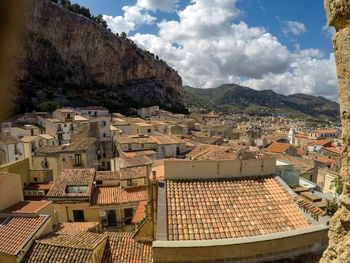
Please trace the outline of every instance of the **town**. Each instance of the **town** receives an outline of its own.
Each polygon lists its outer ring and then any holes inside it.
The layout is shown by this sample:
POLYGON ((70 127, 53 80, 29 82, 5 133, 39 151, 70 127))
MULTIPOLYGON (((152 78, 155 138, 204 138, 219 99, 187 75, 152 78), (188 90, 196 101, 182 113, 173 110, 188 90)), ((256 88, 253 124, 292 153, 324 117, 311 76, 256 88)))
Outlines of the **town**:
POLYGON ((335 123, 326 127, 315 127, 304 120, 292 119, 282 115, 270 116, 256 116, 245 114, 220 115, 214 112, 179 114, 163 110, 158 106, 139 108, 136 116, 126 116, 110 111, 102 105, 74 108, 59 108, 52 112, 35 112, 18 115, 1 123, 0 158, 0 262, 97 262, 228 262, 258 259, 267 261, 296 257, 309 254, 321 255, 328 244, 329 220, 337 210, 343 183, 340 176, 342 146, 340 126, 335 123))

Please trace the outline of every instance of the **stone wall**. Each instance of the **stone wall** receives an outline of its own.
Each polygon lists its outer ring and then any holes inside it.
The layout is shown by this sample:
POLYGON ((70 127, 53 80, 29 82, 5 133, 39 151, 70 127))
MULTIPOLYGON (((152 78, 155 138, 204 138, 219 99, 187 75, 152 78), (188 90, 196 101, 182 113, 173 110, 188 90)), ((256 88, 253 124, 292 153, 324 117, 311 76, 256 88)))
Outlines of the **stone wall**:
POLYGON ((338 84, 338 89, 340 104, 340 110, 342 123, 343 139, 342 165, 340 175, 343 179, 344 185, 344 189, 341 198, 341 207, 330 221, 329 240, 329 245, 320 262, 322 263, 335 262, 350 262, 350 201, 350 140, 350 56, 350 1, 346 0, 325 0, 324 2, 327 15, 328 24, 335 27, 337 32, 333 37, 333 43, 335 58, 337 66, 338 84))

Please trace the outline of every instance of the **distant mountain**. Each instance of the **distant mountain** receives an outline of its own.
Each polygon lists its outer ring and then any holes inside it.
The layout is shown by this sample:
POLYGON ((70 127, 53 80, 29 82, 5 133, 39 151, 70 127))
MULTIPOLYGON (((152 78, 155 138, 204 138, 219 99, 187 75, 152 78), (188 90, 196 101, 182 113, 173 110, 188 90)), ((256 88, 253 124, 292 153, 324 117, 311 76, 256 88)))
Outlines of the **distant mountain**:
POLYGON ((207 111, 213 110, 217 112, 221 112, 225 114, 236 112, 263 115, 270 115, 276 113, 286 114, 291 117, 301 117, 317 119, 339 119, 339 104, 333 101, 327 99, 321 96, 313 96, 300 93, 286 96, 277 93, 271 90, 264 90, 260 91, 245 87, 233 84, 225 84, 216 88, 208 89, 202 89, 185 86, 185 105, 188 107, 193 107, 205 109, 207 111))

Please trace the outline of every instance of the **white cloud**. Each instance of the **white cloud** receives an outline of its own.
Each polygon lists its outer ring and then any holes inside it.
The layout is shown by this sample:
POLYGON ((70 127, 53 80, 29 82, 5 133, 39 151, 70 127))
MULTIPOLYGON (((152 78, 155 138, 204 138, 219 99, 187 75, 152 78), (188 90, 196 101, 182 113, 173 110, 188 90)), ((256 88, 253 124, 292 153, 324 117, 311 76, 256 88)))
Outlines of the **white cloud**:
POLYGON ((180 1, 178 0, 138 0, 137 3, 138 6, 147 10, 151 10, 155 12, 157 9, 168 12, 172 11, 176 6, 176 4, 180 1))
POLYGON ((147 24, 153 24, 157 18, 152 16, 143 10, 141 7, 137 6, 125 6, 121 9, 125 12, 123 16, 112 17, 112 16, 103 15, 103 18, 107 23, 110 29, 115 33, 119 33, 124 32, 128 34, 131 31, 135 30, 138 25, 147 24))
MULTIPOLYGON (((182 77, 184 85, 189 85, 200 88, 212 88, 224 83, 235 83, 248 86, 257 89, 271 89, 277 92, 288 94, 300 92, 316 95, 322 95, 332 99, 336 99, 337 80, 334 57, 325 58, 324 53, 318 49, 301 49, 297 44, 294 51, 290 51, 263 27, 250 27, 244 22, 233 22, 240 18, 241 11, 235 7, 236 0, 192 0, 191 4, 178 12, 179 21, 163 21, 157 24, 159 31, 157 35, 136 33, 131 39, 139 46, 157 55, 177 70, 182 77)), ((289 33, 300 34, 307 31, 304 25, 295 21, 287 21, 291 25, 289 33)), ((140 11, 141 15, 146 7, 140 11)), ((125 13, 123 18, 128 17, 125 13)))
POLYGON ((331 27, 326 24, 322 27, 322 32, 328 37, 332 37, 336 32, 335 28, 333 27, 331 27))
POLYGON ((268 88, 280 93, 285 94, 303 93, 313 95, 321 95, 333 100, 338 100, 337 87, 337 79, 334 54, 330 54, 330 58, 318 59, 309 56, 297 55, 295 54, 290 63, 290 69, 282 74, 274 74, 270 73, 265 75, 260 79, 250 79, 242 82, 241 84, 256 89, 260 90, 268 88))
POLYGON ((297 36, 303 33, 307 32, 307 30, 304 24, 296 21, 285 21, 283 26, 282 31, 285 35, 288 35, 290 33, 297 36))

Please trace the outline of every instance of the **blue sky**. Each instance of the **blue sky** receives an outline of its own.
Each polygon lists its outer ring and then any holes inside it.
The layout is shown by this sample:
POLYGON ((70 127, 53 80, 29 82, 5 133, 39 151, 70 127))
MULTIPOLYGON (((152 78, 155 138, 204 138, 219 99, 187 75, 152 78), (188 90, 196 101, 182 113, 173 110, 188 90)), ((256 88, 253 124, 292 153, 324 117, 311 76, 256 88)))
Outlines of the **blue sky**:
POLYGON ((192 1, 164 0, 133 0, 129 1, 101 0, 70 0, 89 8, 94 15, 101 13, 114 33, 120 33, 124 31, 137 45, 158 55, 179 72, 183 79, 183 84, 201 88, 211 88, 224 83, 232 82, 258 89, 271 89, 279 93, 288 94, 301 92, 314 95, 322 95, 334 100, 338 100, 337 91, 337 82, 331 37, 334 33, 334 29, 327 27, 324 8, 322 0, 196 0, 192 1))

